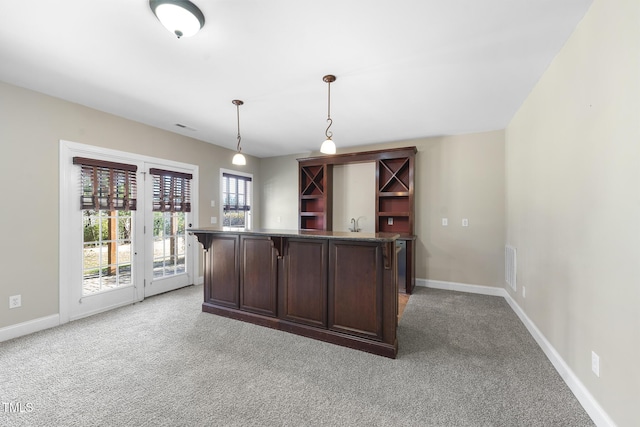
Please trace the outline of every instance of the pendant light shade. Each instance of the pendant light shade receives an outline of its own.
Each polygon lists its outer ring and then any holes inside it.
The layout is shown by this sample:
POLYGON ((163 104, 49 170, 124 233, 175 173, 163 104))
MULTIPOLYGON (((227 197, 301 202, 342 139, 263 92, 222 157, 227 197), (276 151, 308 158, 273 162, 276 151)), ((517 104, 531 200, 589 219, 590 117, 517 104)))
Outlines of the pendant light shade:
POLYGON ((246 165, 246 159, 242 153, 236 153, 233 158, 232 160, 232 164, 237 165, 243 166, 246 165))
POLYGON ((237 152, 234 156, 232 160, 232 164, 241 166, 246 165, 246 160, 245 156, 241 152, 241 137, 240 132, 239 109, 239 105, 243 105, 243 101, 239 100, 233 100, 232 103, 236 105, 237 111, 237 131, 238 129, 237 138, 237 152))
POLYGON ((331 104, 330 91, 330 84, 336 80, 336 78, 334 75, 325 75, 322 80, 328 84, 328 116, 327 121, 329 124, 325 132, 326 139, 321 146, 320 151, 325 154, 336 154, 336 146, 332 139, 332 132, 329 130, 332 124, 332 120, 330 116, 330 108, 331 104))
POLYGON ((322 144, 320 148, 320 151, 325 154, 335 154, 336 152, 336 146, 334 142, 332 141, 331 137, 328 137, 322 144))
POLYGON ((198 7, 188 0, 150 0, 149 3, 151 9, 162 24, 168 30, 179 38, 193 36, 203 27, 205 20, 204 16, 198 7))

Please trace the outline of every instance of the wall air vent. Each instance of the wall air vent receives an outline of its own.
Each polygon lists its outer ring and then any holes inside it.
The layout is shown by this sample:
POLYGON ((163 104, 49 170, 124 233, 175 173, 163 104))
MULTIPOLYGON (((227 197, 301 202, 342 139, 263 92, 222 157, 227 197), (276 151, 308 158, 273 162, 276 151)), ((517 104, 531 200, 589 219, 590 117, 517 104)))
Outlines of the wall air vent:
POLYGON ((505 282, 516 292, 517 263, 516 258, 516 248, 508 245, 505 248, 505 282))
POLYGON ((186 125, 180 123, 176 123, 175 126, 180 128, 192 131, 197 131, 197 130, 186 125))

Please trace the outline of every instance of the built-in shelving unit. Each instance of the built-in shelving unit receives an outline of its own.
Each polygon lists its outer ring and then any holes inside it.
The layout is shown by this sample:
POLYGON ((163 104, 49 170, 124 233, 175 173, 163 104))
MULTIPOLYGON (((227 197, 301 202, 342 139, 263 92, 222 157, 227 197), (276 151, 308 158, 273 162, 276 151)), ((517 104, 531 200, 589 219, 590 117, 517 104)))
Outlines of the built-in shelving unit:
POLYGON ((390 232, 400 234, 398 265, 406 265, 406 275, 399 277, 398 289, 402 292, 411 293, 415 283, 415 247, 414 222, 414 170, 416 147, 406 147, 393 149, 341 154, 299 159, 299 229, 304 230, 315 230, 332 231, 333 166, 339 164, 376 162, 376 186, 374 190, 376 194, 375 222, 376 232, 390 232))
POLYGON ((414 192, 413 185, 413 165, 415 152, 408 152, 397 158, 379 159, 376 163, 376 231, 383 232, 396 232, 400 234, 413 234, 413 196, 414 192))
POLYGON ((301 164, 299 168, 299 229, 304 230, 331 230, 332 226, 332 199, 330 195, 332 184, 332 166, 327 164, 303 165, 301 164))

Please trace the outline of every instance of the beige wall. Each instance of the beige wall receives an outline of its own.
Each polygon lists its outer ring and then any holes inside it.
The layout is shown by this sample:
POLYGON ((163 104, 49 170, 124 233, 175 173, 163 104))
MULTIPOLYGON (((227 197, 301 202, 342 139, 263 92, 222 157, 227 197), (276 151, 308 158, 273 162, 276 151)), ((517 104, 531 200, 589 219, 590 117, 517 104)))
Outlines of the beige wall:
POLYGON ((308 153, 304 154, 266 158, 260 160, 260 171, 261 181, 255 186, 255 193, 262 193, 261 204, 261 222, 255 224, 260 228, 294 230, 298 229, 298 179, 297 158, 307 157, 308 153))
POLYGON ((333 170, 333 231, 349 231, 353 226, 351 218, 356 219, 361 232, 375 233, 375 200, 376 170, 374 162, 339 165, 334 165, 333 170))
POLYGON ((640 239, 640 66, 640 3, 636 0, 595 0, 589 11, 520 109, 506 130, 507 162, 507 242, 518 248, 518 294, 514 298, 613 420, 620 426, 638 425, 638 405, 640 398, 640 239), (591 373, 591 351, 600 355, 600 378, 591 373), (526 300, 522 294, 522 286, 526 286, 526 300))
MULTIPOLYGON (((58 313, 59 308, 58 261, 59 212, 58 165, 59 139, 192 164, 199 165, 199 211, 200 225, 207 226, 210 216, 219 216, 218 208, 210 208, 210 199, 219 200, 219 168, 237 169, 231 165, 232 151, 120 118, 78 105, 0 82, 0 140, 3 144, 0 159, 0 180, 5 183, 2 216, 2 253, 0 257, 2 276, 0 290, 0 328, 58 313), (8 310, 8 296, 22 294, 22 308, 8 310)), ((254 178, 259 181, 258 159, 247 156, 247 165, 241 170, 254 173, 254 178)), ((259 222, 259 196, 256 192, 254 202, 257 207, 255 216, 259 222)))
MULTIPOLYGON (((357 151, 413 146, 417 147, 415 188, 416 194, 417 278, 485 286, 502 287, 504 280, 504 226, 505 222, 504 131, 494 131, 473 134, 412 140, 358 147, 357 151), (449 218, 449 227, 441 227, 441 217, 449 218), (462 218, 469 218, 470 227, 461 227, 462 218)), ((315 156, 319 153, 307 153, 297 156, 267 158, 261 160, 261 176, 263 180, 263 227, 269 228, 278 225, 273 221, 276 216, 287 219, 286 228, 297 228, 297 158, 315 156), (272 188, 278 188, 277 194, 273 194, 272 188)), ((375 185, 373 180, 369 191, 374 195, 375 185)), ((339 153, 348 152, 340 149, 339 153)))

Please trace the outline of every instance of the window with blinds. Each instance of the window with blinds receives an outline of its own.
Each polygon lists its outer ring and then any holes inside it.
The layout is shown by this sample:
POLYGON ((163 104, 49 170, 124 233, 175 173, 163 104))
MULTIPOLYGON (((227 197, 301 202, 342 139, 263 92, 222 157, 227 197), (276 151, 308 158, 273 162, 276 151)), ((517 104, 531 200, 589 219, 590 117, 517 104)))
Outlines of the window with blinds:
POLYGON ((152 210, 155 212, 191 212, 191 202, 190 185, 193 175, 179 172, 151 168, 150 173, 153 179, 153 206, 152 210))
POLYGON ((236 175, 223 173, 223 209, 224 213, 223 226, 227 227, 242 228, 246 228, 249 226, 248 215, 251 209, 251 185, 252 181, 250 177, 236 175))
POLYGON ((100 210, 136 210, 137 204, 137 187, 136 176, 137 166, 119 163, 79 157, 73 157, 73 164, 81 166, 81 209, 100 210))

